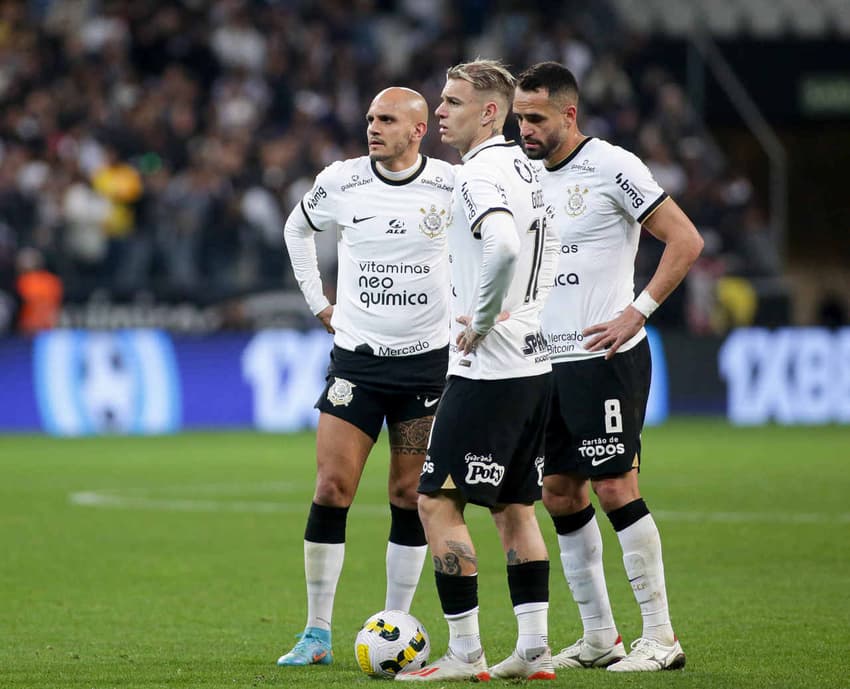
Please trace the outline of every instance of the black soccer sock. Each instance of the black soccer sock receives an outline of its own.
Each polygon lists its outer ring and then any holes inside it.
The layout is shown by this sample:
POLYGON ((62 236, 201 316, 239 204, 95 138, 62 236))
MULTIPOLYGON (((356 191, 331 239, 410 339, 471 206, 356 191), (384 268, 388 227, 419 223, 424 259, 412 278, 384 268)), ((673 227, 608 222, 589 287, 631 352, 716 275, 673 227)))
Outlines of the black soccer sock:
POLYGON ((592 504, 588 504, 586 507, 579 511, 571 514, 552 516, 552 520, 558 535, 564 535, 572 533, 579 530, 587 524, 594 518, 595 512, 594 508, 592 504))
POLYGON ((312 502, 303 539, 316 543, 345 543, 345 537, 348 507, 337 507, 325 506, 312 502))
POLYGON ((477 575, 470 576, 448 575, 441 572, 435 572, 436 587, 444 615, 457 615, 472 610, 478 606, 478 580, 477 575))
POLYGON ((513 606, 521 605, 526 603, 549 602, 549 560, 543 561, 533 561, 507 566, 507 576, 509 589, 513 606))
POLYGON ((389 536, 389 541, 398 545, 417 547, 427 545, 424 529, 420 520, 417 509, 405 509, 390 503, 391 515, 391 524, 389 536))
POLYGON ((649 509, 642 498, 639 498, 621 507, 606 513, 615 531, 620 532, 650 513, 649 509))

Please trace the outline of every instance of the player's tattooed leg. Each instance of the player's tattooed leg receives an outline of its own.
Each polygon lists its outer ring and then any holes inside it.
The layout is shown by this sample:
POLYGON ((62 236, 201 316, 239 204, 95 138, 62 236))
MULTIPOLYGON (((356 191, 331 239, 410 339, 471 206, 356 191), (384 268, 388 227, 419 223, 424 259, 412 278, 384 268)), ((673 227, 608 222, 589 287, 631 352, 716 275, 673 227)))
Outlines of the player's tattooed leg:
POLYGON ((428 440, 434 416, 428 416, 396 423, 389 426, 389 434, 390 446, 395 453, 402 454, 424 454, 427 449, 428 440))

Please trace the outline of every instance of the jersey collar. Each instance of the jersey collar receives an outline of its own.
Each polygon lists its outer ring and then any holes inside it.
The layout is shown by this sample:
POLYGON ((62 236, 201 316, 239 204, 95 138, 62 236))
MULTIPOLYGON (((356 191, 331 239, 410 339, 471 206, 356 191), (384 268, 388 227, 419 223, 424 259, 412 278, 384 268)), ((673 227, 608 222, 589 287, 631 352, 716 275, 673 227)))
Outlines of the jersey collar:
POLYGON ((387 177, 381 173, 375 161, 370 160, 370 164, 373 174, 382 182, 388 185, 395 186, 401 186, 409 183, 415 180, 423 171, 427 163, 427 156, 421 155, 421 160, 420 164, 412 174, 406 178, 398 180, 394 180, 387 177))
POLYGON ((546 171, 553 172, 559 170, 575 158, 578 154, 594 137, 590 136, 581 141, 562 161, 550 167, 546 166, 546 171))
POLYGON ((488 148, 497 146, 508 147, 518 145, 513 141, 507 141, 503 135, 497 135, 487 139, 470 150, 462 157, 462 161, 466 163, 482 151, 488 148))

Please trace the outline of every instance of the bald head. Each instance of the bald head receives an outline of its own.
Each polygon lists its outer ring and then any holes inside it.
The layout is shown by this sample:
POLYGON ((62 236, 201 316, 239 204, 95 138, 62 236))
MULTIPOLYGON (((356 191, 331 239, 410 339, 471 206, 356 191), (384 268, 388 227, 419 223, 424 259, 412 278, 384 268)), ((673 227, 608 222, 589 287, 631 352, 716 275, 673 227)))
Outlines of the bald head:
POLYGON ((375 96, 367 113, 367 132, 370 159, 380 162, 390 170, 403 170, 413 165, 416 161, 421 141, 427 131, 428 109, 426 101, 421 94, 409 88, 395 86, 384 89, 375 96))
POLYGON ((418 92, 410 88, 393 86, 395 87, 389 87, 379 92, 372 101, 372 107, 380 102, 383 107, 392 108, 401 111, 406 111, 410 117, 427 124, 428 116, 428 106, 423 96, 418 92))

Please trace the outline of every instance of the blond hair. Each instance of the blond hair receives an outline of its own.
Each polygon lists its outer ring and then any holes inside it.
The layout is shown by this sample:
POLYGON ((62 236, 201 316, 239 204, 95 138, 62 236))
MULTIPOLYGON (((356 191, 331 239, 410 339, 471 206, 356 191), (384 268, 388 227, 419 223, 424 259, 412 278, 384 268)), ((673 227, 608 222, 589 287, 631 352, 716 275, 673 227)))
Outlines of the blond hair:
POLYGON ((498 60, 477 59, 471 62, 458 64, 448 69, 446 75, 448 79, 459 79, 469 82, 476 91, 495 93, 502 97, 508 107, 512 102, 516 80, 509 70, 498 60))

